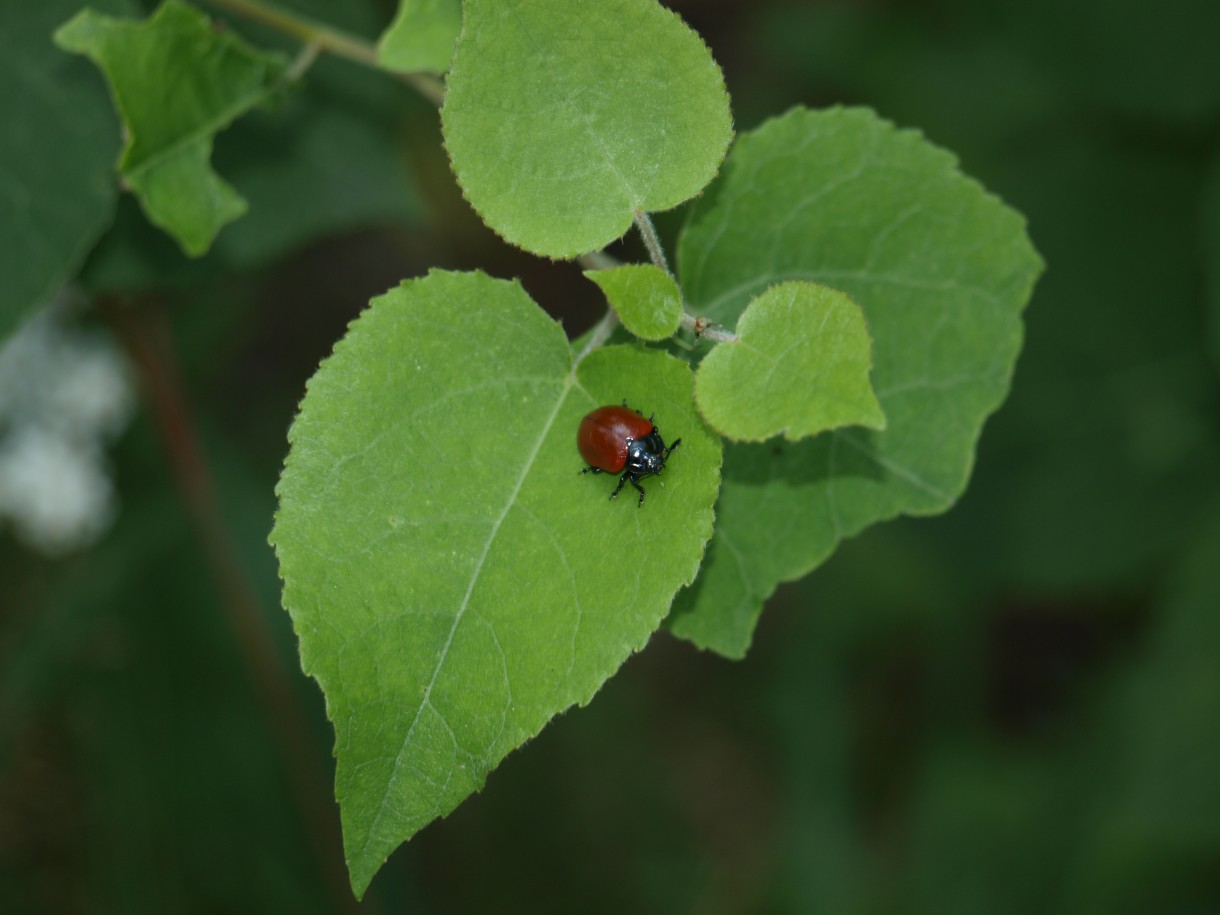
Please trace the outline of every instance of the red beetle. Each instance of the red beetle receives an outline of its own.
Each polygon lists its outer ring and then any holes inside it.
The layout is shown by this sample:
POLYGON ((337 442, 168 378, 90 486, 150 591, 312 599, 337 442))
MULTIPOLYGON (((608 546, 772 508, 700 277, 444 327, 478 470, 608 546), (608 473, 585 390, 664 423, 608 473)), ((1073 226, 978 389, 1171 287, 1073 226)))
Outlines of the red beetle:
POLYGON ((638 505, 642 505, 646 491, 639 483, 640 478, 661 473, 671 452, 681 443, 681 438, 666 446, 652 420, 629 408, 624 400, 623 406, 601 406, 583 417, 577 433, 577 446, 588 466, 580 472, 622 474, 610 498, 615 498, 628 480, 640 492, 638 505))

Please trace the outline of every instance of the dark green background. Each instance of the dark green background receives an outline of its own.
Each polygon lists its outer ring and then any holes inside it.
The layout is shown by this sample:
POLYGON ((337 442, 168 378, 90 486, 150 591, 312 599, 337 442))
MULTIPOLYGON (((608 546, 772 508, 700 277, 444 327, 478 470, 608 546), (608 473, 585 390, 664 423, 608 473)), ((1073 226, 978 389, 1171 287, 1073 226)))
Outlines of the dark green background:
MULTIPOLYGON (((748 659, 732 664, 661 635, 584 709, 565 714, 491 776, 486 789, 391 857, 362 908, 372 912, 1206 913, 1220 911, 1220 81, 1220 3, 1099 0, 748 3, 690 0, 672 4, 704 35, 724 69, 741 130, 797 104, 861 103, 959 153, 965 169, 1025 214, 1048 269, 1027 312, 1027 339, 1010 400, 986 428, 968 495, 946 517, 884 524, 851 542, 806 581, 782 588, 765 612, 748 659)), ((325 912, 342 908, 307 839, 286 766, 329 765, 330 734, 317 688, 299 674, 267 537, 287 428, 307 378, 369 297, 434 265, 522 276, 529 292, 579 333, 596 318, 600 295, 573 266, 548 264, 505 249, 469 212, 448 176, 434 110, 384 77, 327 60, 280 110, 255 115, 218 139, 216 165, 253 204, 207 259, 190 265, 122 199, 115 227, 85 265, 84 281, 163 341, 215 482, 219 511, 309 722, 309 740, 284 751, 263 713, 223 608, 225 592, 207 559, 148 410, 142 412, 112 457, 123 511, 99 547, 66 561, 41 560, 0 533, 0 904, 4 912, 325 912), (298 168, 318 194, 297 195, 276 179, 298 168), (347 138, 338 157, 309 126, 321 122, 347 138)), ((343 5, 344 27, 374 35, 390 4, 343 5)), ((295 3, 333 21, 336 3, 295 3)), ((660 220, 671 245, 681 214, 660 220)))

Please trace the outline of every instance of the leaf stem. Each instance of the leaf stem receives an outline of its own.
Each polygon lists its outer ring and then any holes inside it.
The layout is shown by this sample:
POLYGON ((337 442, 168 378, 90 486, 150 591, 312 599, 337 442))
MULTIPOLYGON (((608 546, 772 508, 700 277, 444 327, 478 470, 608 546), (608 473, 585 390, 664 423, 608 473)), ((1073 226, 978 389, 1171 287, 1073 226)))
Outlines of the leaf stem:
POLYGON ((577 259, 583 267, 589 270, 603 270, 612 269, 622 265, 620 261, 600 250, 580 255, 577 259))
POLYGON ((303 45, 300 51, 284 75, 283 79, 286 84, 291 84, 301 79, 316 60, 321 50, 320 44, 311 41, 303 45))
POLYGON ((659 237, 649 215, 641 210, 637 210, 634 215, 634 222, 640 233, 653 264, 672 277, 659 237))
MULTIPOLYGON (((285 11, 258 0, 206 0, 211 4, 294 37, 323 51, 340 56, 372 68, 381 70, 376 46, 360 38, 285 11)), ((444 100, 444 85, 439 79, 422 72, 392 73, 439 107, 444 100)))
POLYGON ((734 333, 725 329, 722 325, 711 322, 702 316, 694 315, 684 310, 680 318, 680 326, 693 333, 696 338, 696 343, 702 337, 719 343, 734 342, 738 339, 734 333))
POLYGON ((605 314, 594 328, 585 345, 574 361, 574 367, 579 364, 590 353, 603 345, 620 323, 617 314, 612 308, 608 308, 605 314))

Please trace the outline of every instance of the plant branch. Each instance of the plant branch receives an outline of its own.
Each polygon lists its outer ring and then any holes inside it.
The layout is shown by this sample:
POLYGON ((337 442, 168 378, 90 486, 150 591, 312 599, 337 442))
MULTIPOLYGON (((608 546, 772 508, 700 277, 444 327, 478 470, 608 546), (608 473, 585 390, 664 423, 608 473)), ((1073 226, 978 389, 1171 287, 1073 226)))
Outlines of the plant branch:
POLYGON ((738 339, 733 332, 724 329, 722 325, 711 322, 702 316, 694 315, 684 310, 680 318, 680 327, 693 333, 697 343, 700 338, 708 339, 719 343, 734 342, 738 339))
POLYGON ((672 277, 659 237, 649 215, 641 210, 636 210, 634 218, 635 224, 640 233, 653 264, 672 277))
POLYGON ((612 308, 608 308, 605 314, 592 331, 588 340, 575 360, 574 365, 578 365, 590 353, 604 344, 620 323, 617 314, 612 308))
MULTIPOLYGON (((207 0, 211 5, 227 10, 253 22, 257 22, 298 39, 308 45, 315 45, 319 50, 342 57, 381 71, 376 46, 362 39, 256 0, 207 0)), ((439 79, 421 72, 401 73, 383 70, 411 86, 428 100, 439 107, 444 100, 444 85, 439 79)))
POLYGON ((303 45, 300 51, 284 75, 284 82, 289 85, 301 79, 316 60, 322 48, 315 42, 310 42, 303 45))
POLYGON ((115 297, 99 298, 98 307, 137 368, 148 409, 161 437, 167 457, 220 594, 222 607, 281 755, 291 791, 310 846, 337 911, 357 912, 344 869, 339 826, 331 806, 322 800, 330 795, 330 779, 318 761, 324 758, 294 691, 287 670, 269 629, 266 615, 224 520, 213 481, 182 386, 169 327, 163 313, 153 306, 138 313, 115 297))
POLYGON ((577 259, 582 266, 588 270, 601 270, 612 269, 622 265, 620 261, 604 252, 599 250, 580 255, 577 259))

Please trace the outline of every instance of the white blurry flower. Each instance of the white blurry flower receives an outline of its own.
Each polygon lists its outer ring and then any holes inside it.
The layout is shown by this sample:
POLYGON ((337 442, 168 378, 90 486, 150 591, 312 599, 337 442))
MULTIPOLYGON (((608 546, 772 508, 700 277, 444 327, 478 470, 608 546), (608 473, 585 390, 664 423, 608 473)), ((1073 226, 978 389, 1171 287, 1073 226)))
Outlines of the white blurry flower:
POLYGON ((64 352, 58 366, 60 373, 56 382, 45 389, 43 418, 62 427, 66 433, 78 438, 87 433, 96 438, 110 439, 127 426, 133 407, 133 388, 127 376, 127 366, 120 354, 107 337, 82 336, 72 346, 72 352, 64 352))
POLYGON ((7 521, 19 538, 44 554, 59 555, 94 542, 109 526, 116 509, 114 490, 105 467, 103 445, 125 428, 134 407, 134 392, 123 357, 108 337, 71 324, 66 308, 56 303, 34 316, 0 348, 0 522, 7 521))
POLYGON ((113 487, 105 471, 101 455, 95 450, 70 441, 56 432, 34 425, 27 425, 8 435, 0 443, 0 514, 10 520, 16 534, 30 546, 48 555, 61 555, 95 541, 109 526, 116 508, 113 487))

